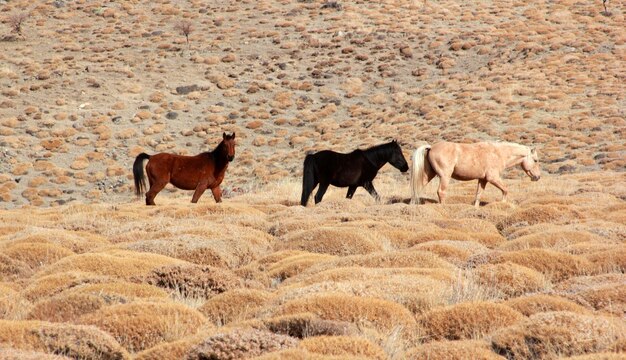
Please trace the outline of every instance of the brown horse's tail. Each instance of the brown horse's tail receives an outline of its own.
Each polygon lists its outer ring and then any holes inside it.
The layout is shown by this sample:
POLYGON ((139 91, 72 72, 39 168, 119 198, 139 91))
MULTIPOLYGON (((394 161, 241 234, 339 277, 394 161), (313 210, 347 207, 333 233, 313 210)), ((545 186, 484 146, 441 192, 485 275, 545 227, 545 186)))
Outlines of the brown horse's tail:
POLYGON ((145 177, 143 166, 143 161, 150 159, 150 155, 144 153, 140 153, 136 158, 133 165, 133 173, 135 188, 135 192, 138 197, 144 193, 146 188, 145 177))
POLYGON ((428 152, 432 147, 429 145, 423 145, 416 150, 413 155, 411 173, 410 175, 411 179, 411 203, 419 204, 419 197, 423 188, 428 182, 430 178, 427 167, 430 168, 430 164, 428 162, 428 152))

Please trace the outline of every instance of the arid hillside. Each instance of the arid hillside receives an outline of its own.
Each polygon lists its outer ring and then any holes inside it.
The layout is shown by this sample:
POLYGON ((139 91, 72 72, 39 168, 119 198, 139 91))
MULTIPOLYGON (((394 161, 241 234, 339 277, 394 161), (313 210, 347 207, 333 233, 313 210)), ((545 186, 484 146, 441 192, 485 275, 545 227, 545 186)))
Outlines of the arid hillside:
POLYGON ((622 2, 610 2, 606 14, 600 1, 335 1, 123 1, 67 0, 45 1, 0 0, 0 207, 61 204, 77 200, 81 202, 130 202, 130 166, 138 152, 195 154, 213 149, 223 131, 236 131, 239 141, 238 155, 225 180, 226 192, 245 193, 272 182, 299 178, 304 153, 325 148, 346 151, 396 138, 402 143, 407 155, 421 144, 441 141, 507 140, 538 147, 546 171, 556 174, 603 170, 624 171, 626 155, 624 18, 622 2), (19 34, 15 29, 16 20, 22 18, 19 34))
POLYGON ((348 201, 342 191, 331 191, 319 206, 302 207, 284 199, 297 199, 300 184, 284 182, 216 204, 206 201, 192 205, 185 196, 164 196, 156 208, 138 204, 72 204, 48 208, 0 210, 0 359, 44 358, 105 359, 388 359, 547 359, 584 355, 588 358, 618 359, 626 349, 626 202, 626 176, 598 172, 549 178, 538 182, 510 180, 512 203, 497 203, 498 191, 487 191, 485 205, 478 209, 471 206, 474 183, 454 186, 447 205, 429 203, 417 206, 404 203, 403 182, 383 175, 378 183, 384 201, 378 205, 364 190, 348 201))

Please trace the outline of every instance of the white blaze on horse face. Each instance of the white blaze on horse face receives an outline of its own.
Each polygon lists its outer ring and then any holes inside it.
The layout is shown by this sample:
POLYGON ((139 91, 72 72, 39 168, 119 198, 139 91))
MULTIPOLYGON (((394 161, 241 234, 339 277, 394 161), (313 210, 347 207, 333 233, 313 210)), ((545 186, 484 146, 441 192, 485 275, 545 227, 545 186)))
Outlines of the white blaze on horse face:
POLYGON ((537 181, 540 179, 541 173, 538 161, 538 156, 536 150, 533 148, 530 152, 524 159, 522 163, 522 167, 526 174, 530 177, 532 181, 537 181))

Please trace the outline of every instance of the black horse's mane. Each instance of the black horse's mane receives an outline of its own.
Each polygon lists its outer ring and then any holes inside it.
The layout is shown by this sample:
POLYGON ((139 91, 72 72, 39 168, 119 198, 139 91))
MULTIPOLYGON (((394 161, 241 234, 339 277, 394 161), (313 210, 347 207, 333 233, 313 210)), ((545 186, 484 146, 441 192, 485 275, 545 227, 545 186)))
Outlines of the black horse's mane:
POLYGON ((364 150, 362 150, 365 157, 371 162, 375 164, 388 159, 392 152, 398 148, 397 141, 392 141, 390 142, 373 146, 364 150))

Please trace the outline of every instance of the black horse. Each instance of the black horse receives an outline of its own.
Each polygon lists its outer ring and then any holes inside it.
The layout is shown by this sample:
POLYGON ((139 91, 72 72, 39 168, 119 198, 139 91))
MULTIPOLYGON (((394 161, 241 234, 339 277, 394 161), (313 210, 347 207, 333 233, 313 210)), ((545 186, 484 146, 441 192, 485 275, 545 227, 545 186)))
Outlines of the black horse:
POLYGON ((349 187, 346 198, 351 199, 358 186, 364 187, 377 201, 381 200, 372 183, 380 168, 388 162, 402 172, 406 172, 409 168, 397 140, 392 141, 363 150, 356 150, 347 154, 339 153, 329 150, 325 150, 305 156, 304 164, 303 185, 301 200, 301 205, 306 206, 310 195, 315 187, 319 184, 319 188, 315 196, 315 204, 320 203, 329 185, 340 187, 349 187))

